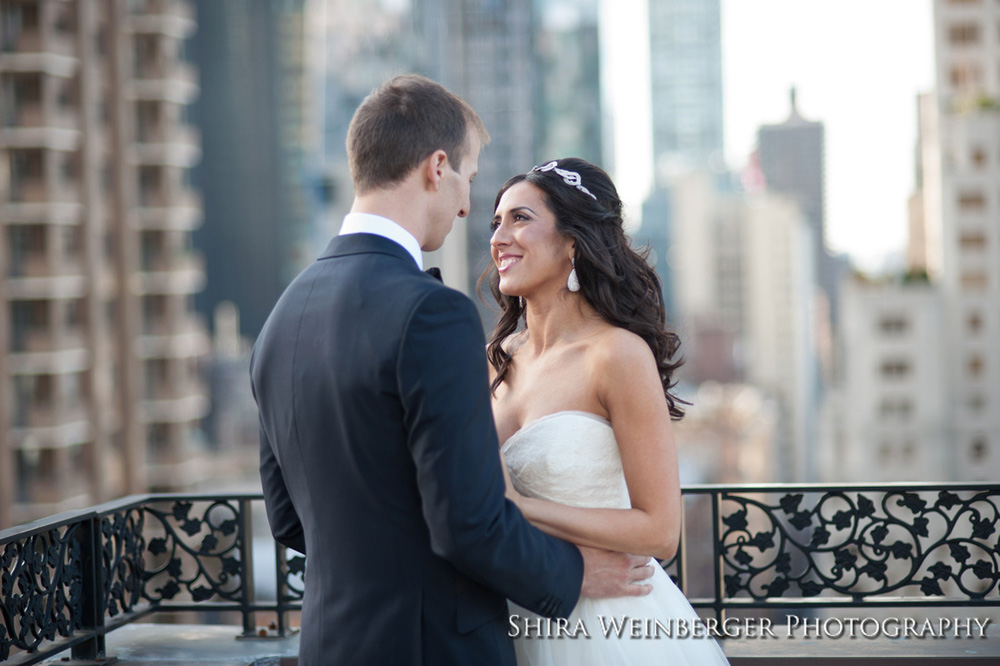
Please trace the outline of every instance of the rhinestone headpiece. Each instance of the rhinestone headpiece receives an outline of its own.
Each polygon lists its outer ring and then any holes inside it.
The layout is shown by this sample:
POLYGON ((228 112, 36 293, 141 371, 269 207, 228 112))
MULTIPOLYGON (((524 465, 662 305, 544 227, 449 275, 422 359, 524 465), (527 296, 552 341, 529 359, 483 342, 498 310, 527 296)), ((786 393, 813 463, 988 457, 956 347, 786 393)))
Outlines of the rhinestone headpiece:
POLYGON ((532 169, 532 172, 536 171, 545 172, 554 170, 558 175, 562 177, 564 183, 575 188, 589 196, 596 201, 597 197, 582 185, 582 179, 579 173, 559 168, 556 161, 552 161, 547 164, 536 166, 532 169))

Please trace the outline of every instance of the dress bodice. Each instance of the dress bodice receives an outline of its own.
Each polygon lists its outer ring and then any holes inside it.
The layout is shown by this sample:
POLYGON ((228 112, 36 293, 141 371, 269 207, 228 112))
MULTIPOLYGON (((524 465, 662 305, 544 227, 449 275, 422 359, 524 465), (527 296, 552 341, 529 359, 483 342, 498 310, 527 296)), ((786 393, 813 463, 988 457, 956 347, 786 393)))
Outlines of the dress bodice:
POLYGON ((544 416, 527 424, 508 438, 501 449, 509 469, 514 486, 523 495, 580 507, 627 508, 631 506, 618 448, 613 429, 607 420, 590 412, 574 411, 561 411, 544 416))
MULTIPOLYGON (((653 591, 645 597, 627 596, 612 598, 581 597, 565 625, 573 632, 585 627, 587 640, 574 640, 579 634, 529 633, 529 627, 552 626, 536 615, 510 602, 510 627, 524 630, 513 638, 518 666, 654 666, 665 664, 680 666, 729 666, 725 656, 715 640, 681 640, 666 636, 634 638, 629 634, 602 633, 610 618, 640 620, 645 627, 681 622, 693 628, 698 616, 685 597, 658 564, 648 582, 653 591)), ((588 412, 563 411, 550 414, 525 425, 506 441, 501 448, 517 491, 525 495, 581 507, 627 509, 631 506, 614 431, 607 420, 588 412)))

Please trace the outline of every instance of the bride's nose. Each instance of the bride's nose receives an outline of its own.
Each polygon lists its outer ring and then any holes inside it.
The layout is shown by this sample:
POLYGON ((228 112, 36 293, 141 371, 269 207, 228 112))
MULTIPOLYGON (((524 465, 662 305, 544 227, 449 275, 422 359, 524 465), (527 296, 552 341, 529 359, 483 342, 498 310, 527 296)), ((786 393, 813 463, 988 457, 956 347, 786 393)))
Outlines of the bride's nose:
POLYGON ((496 247, 507 244, 508 242, 508 236, 506 226, 501 221, 494 230, 491 236, 490 241, 491 246, 496 247))

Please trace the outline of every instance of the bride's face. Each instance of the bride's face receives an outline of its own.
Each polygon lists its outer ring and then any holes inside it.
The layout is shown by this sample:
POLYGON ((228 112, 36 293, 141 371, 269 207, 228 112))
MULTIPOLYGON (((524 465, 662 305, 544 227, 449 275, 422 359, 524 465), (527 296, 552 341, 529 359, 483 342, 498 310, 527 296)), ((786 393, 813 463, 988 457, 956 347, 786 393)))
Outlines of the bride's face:
POLYGON ((492 222, 491 257, 499 272, 499 290, 506 295, 530 297, 545 292, 566 289, 566 281, 572 267, 573 241, 559 233, 556 228, 556 219, 542 190, 527 182, 519 182, 508 189, 501 198, 492 222))

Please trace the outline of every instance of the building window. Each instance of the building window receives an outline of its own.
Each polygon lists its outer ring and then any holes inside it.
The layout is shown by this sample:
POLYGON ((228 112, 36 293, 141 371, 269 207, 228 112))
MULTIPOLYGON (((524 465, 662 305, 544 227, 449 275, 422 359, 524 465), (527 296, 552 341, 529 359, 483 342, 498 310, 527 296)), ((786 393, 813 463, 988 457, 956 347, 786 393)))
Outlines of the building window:
POLYGON ((959 90, 966 90, 979 87, 982 79, 982 73, 980 67, 975 63, 960 63, 952 66, 950 70, 950 78, 952 86, 959 90))
POLYGON ((65 311, 65 319, 67 327, 73 330, 77 330, 82 327, 85 320, 84 302, 79 299, 66 300, 65 311))
POLYGON ((891 446, 889 442, 884 440, 880 443, 879 450, 879 456, 880 460, 883 465, 887 464, 890 460, 891 456, 891 446))
POLYGON ((903 315, 888 315, 881 318, 879 325, 880 330, 884 335, 891 336, 897 336, 901 335, 907 331, 909 326, 908 320, 903 315))
POLYGON ((38 201, 40 196, 36 189, 44 186, 44 165, 41 151, 35 150, 10 150, 8 171, 9 175, 11 201, 38 201))
POLYGON ((985 207, 985 198, 982 192, 974 191, 964 191, 959 194, 958 203, 960 210, 964 212, 977 212, 982 211, 985 207))
MULTIPOLYGON (((150 448, 151 452, 158 457, 167 451, 170 443, 170 436, 169 425, 164 423, 153 423, 146 426, 146 430, 147 444, 150 448)), ((161 459, 156 462, 166 462, 161 459)))
POLYGON ((985 195, 981 191, 969 190, 960 193, 958 199, 958 204, 961 211, 966 212, 978 212, 983 210, 986 205, 985 195))
POLYGON ((949 27, 949 40, 952 45, 972 45, 978 43, 979 39, 979 27, 977 23, 962 23, 954 24, 949 27))
POLYGON ((962 274, 961 279, 961 285, 964 289, 971 290, 985 290, 988 286, 989 282, 987 273, 981 270, 979 271, 972 271, 962 274))
POLYGON ((987 158, 987 153, 981 146, 977 146, 972 151, 971 158, 973 165, 980 169, 984 168, 986 166, 987 158))
POLYGON ((959 239, 960 248, 964 251, 985 251, 987 244, 987 240, 985 232, 980 230, 969 230, 961 232, 959 239))
POLYGON ((905 420, 909 418, 912 412, 913 408, 912 402, 907 397, 886 397, 880 402, 879 409, 881 417, 885 420, 905 420))
POLYGON ((972 378, 979 378, 983 375, 985 368, 985 362, 981 356, 976 353, 969 358, 967 365, 968 374, 972 378))
POLYGON ((971 311, 967 318, 967 330, 970 335, 978 335, 981 331, 983 324, 982 317, 978 311, 971 311))
POLYGON ((970 456, 973 462, 981 462, 985 460, 987 453, 987 443, 985 437, 981 436, 977 436, 973 438, 970 447, 970 456))
POLYGON ((902 452, 903 461, 906 463, 912 463, 915 456, 916 447, 912 439, 907 438, 903 443, 902 452))
POLYGON ((165 399, 170 398, 169 389, 169 371, 168 366, 170 362, 166 359, 151 359, 145 365, 146 399, 156 400, 165 399))
POLYGON ((910 371, 910 364, 904 360, 895 359, 883 361, 880 368, 882 376, 888 379, 899 379, 908 375, 910 371))
POLYGON ((10 349, 15 352, 32 351, 32 340, 39 335, 44 335, 49 326, 49 310, 47 301, 29 301, 11 301, 10 349))

